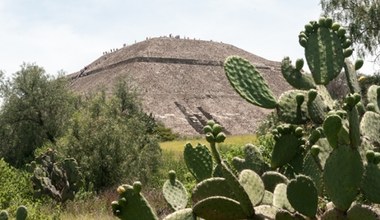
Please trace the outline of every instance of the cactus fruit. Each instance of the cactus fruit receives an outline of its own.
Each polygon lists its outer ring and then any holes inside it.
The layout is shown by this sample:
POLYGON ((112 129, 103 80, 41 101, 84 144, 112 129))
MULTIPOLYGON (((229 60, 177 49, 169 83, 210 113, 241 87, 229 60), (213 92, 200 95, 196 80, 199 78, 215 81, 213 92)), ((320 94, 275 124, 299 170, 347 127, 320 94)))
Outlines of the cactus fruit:
POLYGON ((187 209, 182 209, 170 214, 171 215, 166 216, 163 220, 197 220, 197 219, 191 208, 185 208, 187 209))
POLYGON ((314 217, 317 213, 318 199, 318 195, 316 187, 312 179, 309 177, 303 175, 299 175, 295 179, 291 180, 287 186, 287 197, 292 207, 300 213, 306 216, 310 217, 314 217))
POLYGON ((312 75, 305 74, 301 72, 301 70, 303 66, 303 59, 299 59, 296 63, 296 67, 292 66, 291 62, 289 58, 290 57, 286 57, 282 60, 281 67, 281 71, 283 76, 290 85, 297 89, 302 90, 306 90, 315 88, 315 85, 311 76, 312 75))
POLYGON ((183 209, 186 207, 188 200, 187 192, 185 188, 181 182, 176 179, 176 175, 174 171, 172 169, 169 173, 169 179, 164 183, 163 188, 163 194, 165 199, 173 209, 177 211, 178 210, 183 209))
POLYGON ((193 175, 197 182, 201 182, 203 180, 211 177, 212 175, 213 167, 213 163, 211 154, 207 147, 204 145, 198 144, 194 149, 190 143, 189 143, 185 145, 184 154, 184 159, 187 167, 191 174, 193 175))
POLYGON ((323 176, 325 189, 327 194, 337 208, 343 211, 347 210, 350 206, 357 196, 364 170, 360 155, 358 151, 347 146, 342 145, 334 149, 327 160, 324 169, 323 176))
POLYGON ((242 186, 247 193, 250 199, 253 206, 255 206, 259 204, 263 199, 265 193, 265 189, 264 184, 259 175, 254 172, 251 170, 246 169, 242 171, 239 175, 239 181, 242 186))
POLYGON ((123 220, 134 220, 138 219, 151 220, 158 220, 158 218, 155 214, 153 210, 145 199, 140 193, 141 189, 141 183, 135 182, 133 186, 127 185, 122 185, 118 187, 119 199, 118 201, 113 201, 111 205, 112 206, 113 214, 119 218, 123 220))
POLYGON ((262 175, 262 179, 264 183, 265 187, 265 190, 272 192, 274 192, 275 187, 279 184, 281 183, 288 184, 289 181, 287 177, 282 174, 275 171, 267 171, 262 175))
POLYGON ((246 219, 247 217, 241 207, 240 203, 234 200, 225 197, 217 196, 209 197, 196 203, 193 208, 193 212, 199 217, 209 220, 221 220, 242 219, 246 219))
POLYGON ((296 155, 300 148, 305 142, 302 138, 302 136, 296 135, 295 131, 295 127, 291 125, 283 125, 277 128, 278 133, 279 134, 274 137, 276 141, 275 145, 272 152, 271 165, 273 168, 277 168, 284 165, 292 160, 296 155))
POLYGON ((277 106, 277 102, 271 91, 268 86, 265 80, 252 64, 248 61, 244 59, 235 56, 231 56, 226 59, 224 66, 225 71, 228 78, 231 84, 236 91, 245 99, 249 102, 255 105, 265 108, 272 109, 277 106))
POLYGON ((294 211, 294 209, 289 202, 288 198, 287 197, 287 185, 282 183, 279 183, 275 188, 273 195, 273 205, 278 208, 281 208, 286 209, 292 212, 294 211))
POLYGON ((261 153, 257 147, 251 144, 247 144, 244 148, 243 150, 245 155, 245 159, 242 159, 238 157, 234 157, 231 162, 234 168, 239 172, 240 172, 245 169, 250 169, 254 171, 258 174, 260 175, 269 169, 269 165, 266 164, 261 153))

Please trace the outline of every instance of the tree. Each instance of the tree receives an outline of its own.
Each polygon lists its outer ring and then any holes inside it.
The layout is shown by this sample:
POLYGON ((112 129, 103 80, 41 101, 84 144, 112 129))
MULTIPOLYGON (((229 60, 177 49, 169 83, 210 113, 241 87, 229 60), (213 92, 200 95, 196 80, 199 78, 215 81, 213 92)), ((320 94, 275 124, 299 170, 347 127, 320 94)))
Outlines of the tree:
POLYGON ((111 97, 107 97, 104 91, 91 95, 83 100, 71 120, 71 125, 65 136, 61 138, 58 145, 67 155, 76 159, 82 170, 84 177, 85 188, 88 190, 92 189, 98 191, 126 180, 132 181, 137 179, 143 182, 147 182, 149 174, 156 171, 160 160, 161 151, 155 136, 151 132, 152 122, 143 111, 136 95, 128 89, 127 85, 124 81, 120 81, 116 86, 114 93, 111 97))
POLYGON ((325 15, 331 17, 345 25, 345 26, 349 32, 351 38, 355 44, 358 56, 363 57, 366 55, 376 56, 374 62, 380 67, 380 0, 321 0, 322 9, 325 15))
POLYGON ((3 99, 3 103, 0 112, 0 157, 4 157, 5 160, 13 166, 20 167, 33 160, 34 151, 45 143, 55 144, 58 137, 62 135, 66 129, 67 121, 71 117, 73 97, 67 87, 67 82, 65 78, 60 76, 55 78, 46 74, 43 68, 33 64, 23 64, 20 71, 16 72, 11 79, 1 78, 0 94, 3 99))

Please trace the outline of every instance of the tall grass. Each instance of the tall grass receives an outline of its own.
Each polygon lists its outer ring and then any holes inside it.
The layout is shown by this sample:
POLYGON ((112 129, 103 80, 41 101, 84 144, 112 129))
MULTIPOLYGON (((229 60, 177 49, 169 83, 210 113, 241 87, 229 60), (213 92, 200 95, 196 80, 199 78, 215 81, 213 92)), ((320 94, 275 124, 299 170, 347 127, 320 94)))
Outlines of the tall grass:
MULTIPOLYGON (((178 153, 182 153, 185 145, 187 143, 191 143, 195 147, 198 143, 203 144, 207 146, 207 142, 204 137, 200 137, 198 138, 192 138, 183 140, 179 140, 164 142, 160 143, 160 146, 163 151, 170 151, 178 153)), ((230 146, 243 146, 248 143, 256 144, 258 141, 257 136, 254 134, 248 134, 246 135, 241 135, 227 136, 226 140, 221 144, 221 147, 230 146)))

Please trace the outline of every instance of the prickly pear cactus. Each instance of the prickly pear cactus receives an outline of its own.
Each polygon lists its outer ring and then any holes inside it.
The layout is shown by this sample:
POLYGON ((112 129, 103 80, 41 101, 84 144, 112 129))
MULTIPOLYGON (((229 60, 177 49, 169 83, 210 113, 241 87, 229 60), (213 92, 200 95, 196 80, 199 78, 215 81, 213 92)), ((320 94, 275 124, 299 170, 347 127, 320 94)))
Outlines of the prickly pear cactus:
POLYGON ((210 220, 221 220, 242 219, 246 219, 247 217, 244 212, 239 202, 225 197, 217 196, 213 196, 215 197, 210 197, 200 201, 193 206, 193 212, 198 216, 205 219, 210 220))
POLYGON ((242 58, 234 56, 231 56, 226 59, 224 66, 225 71, 228 79, 235 90, 245 99, 249 102, 255 105, 265 108, 273 109, 277 107, 277 102, 274 96, 268 86, 265 80, 253 65, 248 61, 242 58))
POLYGON ((201 182, 203 180, 211 177, 212 175, 213 167, 213 163, 211 154, 207 147, 204 145, 198 144, 194 149, 190 143, 189 143, 185 145, 184 155, 184 159, 188 169, 192 175, 193 175, 197 182, 201 182))
POLYGON ((275 171, 267 171, 261 177, 263 181, 265 186, 265 190, 272 192, 274 192, 274 190, 277 185, 278 184, 282 183, 287 185, 289 181, 287 177, 280 173, 275 171))
POLYGON ((312 73, 313 78, 316 84, 321 84, 325 85, 338 76, 343 67, 345 57, 351 56, 352 50, 350 48, 345 49, 347 44, 348 48, 351 45, 347 43, 347 37, 345 35, 345 30, 341 28, 337 30, 333 29, 329 18, 327 23, 325 18, 321 18, 318 23, 313 21, 305 26, 305 31, 301 33, 299 37, 300 43, 305 49, 305 56, 309 67, 312 73))
POLYGON ((123 220, 134 220, 138 219, 151 220, 158 220, 158 218, 149 204, 141 194, 140 195, 141 189, 141 182, 134 182, 133 186, 127 185, 123 185, 119 186, 117 190, 119 194, 119 201, 113 201, 111 205, 112 205, 113 214, 119 218, 123 220))
POLYGON ((33 161, 29 167, 29 169, 33 174, 32 178, 33 186, 36 196, 41 196, 42 194, 46 194, 52 198, 60 202, 65 202, 65 201, 74 199, 76 191, 78 192, 82 184, 82 177, 79 166, 75 159, 71 158, 67 158, 61 161, 57 161, 57 152, 51 149, 50 148, 47 152, 41 155, 33 161))
POLYGON ((24 206, 19 206, 16 211, 16 220, 25 220, 27 218, 28 212, 26 207, 24 206))
POLYGON ((269 165, 265 163, 265 162, 261 153, 257 147, 251 144, 247 144, 244 148, 245 159, 240 158, 238 157, 234 157, 231 163, 232 163, 233 167, 239 172, 243 171, 245 169, 249 169, 254 171, 258 174, 260 175, 266 171, 269 170, 269 165))
POLYGON ((292 212, 294 211, 294 209, 289 202, 288 198, 287 197, 287 185, 282 183, 281 183, 276 186, 276 187, 273 194, 273 205, 278 208, 281 209, 286 209, 292 212))
POLYGON ((287 187, 287 197, 292 207, 300 213, 311 218, 315 216, 317 212, 318 200, 318 193, 314 183, 311 178, 303 175, 299 175, 294 179, 290 181, 287 187))
POLYGON ((365 167, 365 171, 361 186, 361 190, 364 194, 365 198, 374 203, 380 203, 380 153, 371 151, 368 151, 366 157, 367 155, 367 164, 365 167))
POLYGON ((348 146, 343 146, 336 147, 327 160, 325 165, 323 174, 324 184, 327 194, 337 208, 343 211, 347 210, 355 199, 358 194, 364 170, 362 161, 359 153, 357 149, 353 149, 348 146))
POLYGON ((0 213, 0 220, 8 220, 9 219, 9 215, 7 211, 5 210, 1 210, 0 213))
POLYGON ((246 169, 248 170, 243 170, 239 175, 239 181, 242 186, 247 193, 250 199, 253 206, 258 206, 256 205, 260 204, 263 199, 265 193, 265 189, 264 184, 259 175, 251 170, 246 169))
POLYGON ((347 218, 350 220, 362 219, 371 220, 378 220, 380 216, 378 215, 380 214, 370 207, 365 205, 355 204, 347 211, 347 218))
POLYGON ((281 71, 283 76, 289 84, 295 88, 295 89, 304 90, 315 89, 316 87, 312 78, 310 74, 306 74, 301 71, 304 63, 303 59, 300 59, 296 61, 296 66, 293 66, 289 57, 285 57, 282 61, 281 66, 281 71))
POLYGON ((169 180, 166 181, 163 186, 163 193, 164 197, 166 200, 174 210, 178 210, 183 209, 186 207, 188 200, 187 192, 185 188, 182 183, 177 180, 176 179, 176 174, 172 169, 169 173, 169 180))
POLYGON ((291 125, 282 125, 278 127, 274 133, 274 138, 276 142, 272 152, 271 164, 272 168, 277 168, 284 165, 292 160, 301 149, 301 145, 305 144, 305 140, 302 139, 303 135, 302 128, 291 125))
POLYGON ((186 208, 188 209, 182 209, 175 212, 165 217, 163 220, 197 220, 197 219, 191 208, 186 208))

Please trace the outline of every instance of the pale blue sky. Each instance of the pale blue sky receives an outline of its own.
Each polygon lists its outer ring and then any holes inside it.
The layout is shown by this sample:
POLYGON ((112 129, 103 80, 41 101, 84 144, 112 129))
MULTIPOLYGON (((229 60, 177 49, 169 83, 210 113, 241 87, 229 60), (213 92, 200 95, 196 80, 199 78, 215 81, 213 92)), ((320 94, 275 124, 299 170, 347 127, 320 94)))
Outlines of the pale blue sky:
POLYGON ((0 0, 0 27, 2 28, 0 36, 0 69, 9 74, 19 71, 19 66, 24 62, 33 62, 45 68, 48 73, 53 74, 60 70, 71 73, 80 69, 102 55, 102 52, 114 48, 120 48, 124 43, 129 44, 143 40, 147 37, 154 37, 172 34, 207 40, 220 41, 234 45, 255 54, 271 60, 280 61, 285 56, 290 56, 292 60, 303 57, 303 48, 298 45, 298 34, 308 21, 318 19, 321 11, 318 0, 186 0, 141 0, 135 1, 125 0, 0 0))

